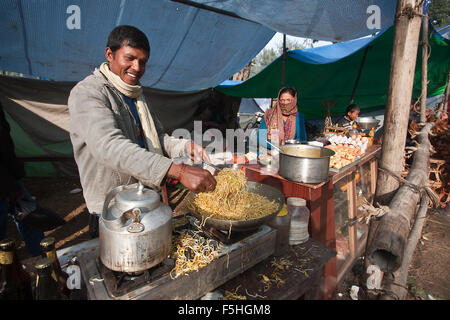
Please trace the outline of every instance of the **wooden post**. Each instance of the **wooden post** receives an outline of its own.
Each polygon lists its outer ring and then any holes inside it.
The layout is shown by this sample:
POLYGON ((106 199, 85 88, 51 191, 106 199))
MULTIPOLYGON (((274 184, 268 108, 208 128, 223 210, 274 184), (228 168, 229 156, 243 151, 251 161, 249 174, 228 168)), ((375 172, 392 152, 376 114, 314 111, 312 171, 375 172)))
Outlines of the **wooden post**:
POLYGON ((281 87, 284 87, 285 85, 285 77, 286 59, 286 34, 283 34, 283 45, 282 62, 281 79, 281 87))
POLYGON ((362 70, 366 59, 367 53, 371 46, 369 45, 365 47, 363 58, 361 63, 355 83, 352 91, 351 98, 349 104, 353 104, 354 100, 354 98, 359 81, 362 70))
POLYGON ((422 23, 422 76, 422 81, 421 86, 422 84, 421 98, 420 119, 420 123, 423 124, 426 122, 426 114, 427 90, 428 78, 427 74, 428 54, 428 15, 424 15, 422 23))
MULTIPOLYGON (((418 0, 398 0, 397 5, 395 23, 395 30, 391 63, 389 87, 388 88, 384 118, 384 130, 383 134, 381 155, 379 163, 379 167, 387 169, 400 175, 403 170, 403 151, 405 146, 412 93, 415 67, 420 29, 421 19, 419 15, 422 9, 422 3, 418 0), (419 8, 415 7, 420 2, 419 8)), ((379 172, 377 183, 377 190, 376 195, 377 201, 383 204, 389 203, 395 191, 399 185, 398 181, 394 178, 383 172, 379 172)))
MULTIPOLYGON (((397 270, 402 263, 405 247, 410 231, 410 226, 417 208, 418 203, 421 195, 417 190, 406 184, 404 184, 396 193, 389 206, 389 212, 382 217, 376 230, 373 239, 369 245, 368 255, 371 263, 377 265, 384 272, 393 272, 397 270)), ((406 179, 409 183, 419 188, 423 187, 428 185, 429 159, 431 144, 428 137, 433 124, 428 122, 418 134, 419 149, 414 153, 414 159, 409 173, 406 179)))
MULTIPOLYGON (((348 211, 348 219, 351 220, 357 217, 357 210, 356 199, 357 195, 356 190, 356 177, 354 172, 353 172, 347 176, 347 189, 348 211)), ((349 244, 350 253, 352 258, 356 257, 357 251, 357 228, 356 224, 351 226, 348 226, 349 244)))
POLYGON ((396 271, 387 279, 383 279, 386 283, 384 286, 385 292, 390 294, 385 294, 379 299, 386 300, 398 299, 402 300, 405 299, 407 292, 407 284, 408 270, 412 260, 412 258, 418 242, 422 235, 422 230, 424 225, 427 212, 429 199, 427 195, 423 195, 419 209, 415 219, 414 225, 409 235, 407 244, 404 253, 404 257, 400 268, 396 271))
POLYGON ((440 119, 442 111, 446 112, 447 105, 449 97, 450 91, 450 69, 449 69, 447 78, 447 82, 445 91, 444 96, 438 111, 436 117, 438 119, 440 119))

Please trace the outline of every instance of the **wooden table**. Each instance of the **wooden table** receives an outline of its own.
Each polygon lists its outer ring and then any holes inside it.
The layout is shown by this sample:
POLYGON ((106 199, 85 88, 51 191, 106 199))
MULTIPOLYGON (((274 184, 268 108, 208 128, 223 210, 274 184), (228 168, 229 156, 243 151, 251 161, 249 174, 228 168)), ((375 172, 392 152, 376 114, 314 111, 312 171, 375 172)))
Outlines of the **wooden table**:
POLYGON ((240 296, 245 296, 247 300, 265 299, 272 300, 295 300, 300 299, 311 300, 322 299, 322 294, 320 285, 323 280, 323 268, 327 262, 335 256, 335 251, 314 240, 310 239, 302 244, 290 247, 289 251, 285 255, 278 257, 271 256, 218 288, 222 292, 228 291, 240 296), (270 282, 264 282, 263 274, 270 279, 270 282), (289 264, 283 266, 282 262, 289 264), (276 267, 277 264, 283 267, 276 267))
MULTIPOLYGON (((371 165, 371 170, 376 178, 376 158, 381 148, 379 145, 374 145, 367 148, 366 153, 356 161, 336 172, 330 171, 327 180, 321 183, 311 184, 301 183, 289 181, 277 174, 267 174, 259 164, 251 164, 242 166, 249 181, 253 181, 270 185, 282 191, 285 197, 299 197, 305 199, 311 214, 309 227, 309 231, 311 238, 336 251, 335 209, 334 204, 333 185, 343 179, 347 179, 349 210, 349 218, 354 218, 356 215, 356 192, 355 173, 358 167, 370 161, 371 165)), ((324 289, 322 299, 332 299, 338 282, 338 271, 335 257, 325 264, 322 284, 324 289)), ((357 252, 356 238, 356 226, 349 230, 349 235, 353 241, 351 244, 353 257, 355 257, 357 252)), ((346 270, 339 272, 341 278, 351 263, 346 264, 346 270)), ((376 182, 372 181, 372 189, 375 190, 376 182)))

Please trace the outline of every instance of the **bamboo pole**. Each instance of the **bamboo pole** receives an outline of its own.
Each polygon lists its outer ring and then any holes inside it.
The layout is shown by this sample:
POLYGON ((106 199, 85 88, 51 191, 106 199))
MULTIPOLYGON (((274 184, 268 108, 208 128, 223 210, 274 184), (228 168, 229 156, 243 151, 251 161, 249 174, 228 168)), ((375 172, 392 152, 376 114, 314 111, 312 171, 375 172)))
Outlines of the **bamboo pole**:
MULTIPOLYGON (((422 2, 417 0, 398 0, 397 5, 395 21, 395 30, 391 63, 389 87, 388 88, 385 112, 384 117, 384 128, 381 153, 379 167, 387 169, 400 175, 403 170, 403 151, 405 146, 412 93, 415 67, 417 54, 421 20, 420 16, 422 8, 422 2), (420 3, 418 8, 415 6, 420 3)), ((399 185, 398 181, 394 178, 383 172, 379 172, 377 184, 376 200, 382 204, 388 204, 399 185)))
POLYGON ((420 120, 420 124, 424 124, 426 121, 426 110, 427 94, 428 74, 428 70, 427 66, 428 64, 428 15, 424 15, 422 23, 422 76, 421 74, 422 80, 421 84, 422 86, 421 97, 420 120))

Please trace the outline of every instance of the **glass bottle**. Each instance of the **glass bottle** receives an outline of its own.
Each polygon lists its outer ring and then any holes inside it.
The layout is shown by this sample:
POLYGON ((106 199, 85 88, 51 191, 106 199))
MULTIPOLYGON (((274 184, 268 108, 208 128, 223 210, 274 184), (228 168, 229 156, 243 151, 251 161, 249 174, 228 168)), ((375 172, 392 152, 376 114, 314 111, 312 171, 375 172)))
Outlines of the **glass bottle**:
POLYGON ((28 274, 23 268, 18 258, 15 248, 15 241, 11 239, 5 239, 0 242, 0 300, 32 300, 32 288, 30 276, 28 274))
POLYGON ((55 242, 56 242, 54 237, 45 237, 40 243, 42 253, 42 257, 51 259, 52 265, 52 276, 58 283, 59 289, 69 300, 71 296, 71 291, 68 289, 67 284, 68 274, 62 270, 56 253, 55 242))
POLYGON ((289 245, 297 245, 306 242, 309 238, 308 228, 310 213, 309 209, 306 206, 306 200, 301 198, 289 197, 287 200, 287 208, 291 215, 290 225, 289 240, 289 245))
POLYGON ((274 218, 270 220, 267 224, 274 229, 277 230, 276 239, 276 243, 274 255, 275 257, 284 255, 288 252, 289 246, 289 233, 291 216, 285 204, 280 212, 274 218))
POLYGON ((37 273, 36 279, 35 300, 67 300, 67 298, 60 290, 58 282, 53 278, 52 273, 53 272, 52 263, 51 259, 47 258, 41 258, 36 262, 35 266, 37 273))

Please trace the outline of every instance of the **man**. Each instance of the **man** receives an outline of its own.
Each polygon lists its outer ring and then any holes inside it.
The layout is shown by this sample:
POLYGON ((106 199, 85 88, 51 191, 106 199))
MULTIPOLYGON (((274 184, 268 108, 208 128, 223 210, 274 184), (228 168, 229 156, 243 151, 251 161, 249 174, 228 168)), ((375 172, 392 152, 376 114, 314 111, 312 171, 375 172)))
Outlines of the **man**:
POLYGON ((106 195, 113 187, 134 183, 139 180, 146 185, 157 189, 164 183, 166 178, 176 179, 186 187, 195 192, 213 191, 217 183, 213 176, 206 170, 183 164, 175 164, 170 158, 189 154, 196 157, 208 157, 203 148, 188 140, 171 137, 164 133, 163 127, 143 95, 139 80, 144 74, 150 51, 148 39, 143 32, 132 26, 119 26, 114 28, 108 38, 105 54, 107 61, 72 89, 68 102, 70 117, 70 137, 73 145, 74 155, 78 168, 84 196, 89 212, 98 218, 90 221, 91 236, 96 236, 96 229, 106 195))
POLYGON ((355 121, 358 117, 360 112, 360 107, 355 104, 350 104, 346 109, 346 114, 345 116, 338 120, 337 125, 340 127, 350 128, 351 130, 356 124, 356 128, 359 129, 359 124, 355 121))

